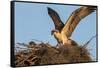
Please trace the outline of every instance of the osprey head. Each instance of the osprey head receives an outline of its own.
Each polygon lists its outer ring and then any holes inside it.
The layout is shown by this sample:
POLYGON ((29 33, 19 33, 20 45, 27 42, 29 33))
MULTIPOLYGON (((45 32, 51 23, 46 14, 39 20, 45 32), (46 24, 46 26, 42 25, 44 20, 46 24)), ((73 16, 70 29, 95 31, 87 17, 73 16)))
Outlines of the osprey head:
POLYGON ((58 33, 60 31, 55 29, 54 29, 51 31, 51 35, 54 35, 54 33, 58 33))

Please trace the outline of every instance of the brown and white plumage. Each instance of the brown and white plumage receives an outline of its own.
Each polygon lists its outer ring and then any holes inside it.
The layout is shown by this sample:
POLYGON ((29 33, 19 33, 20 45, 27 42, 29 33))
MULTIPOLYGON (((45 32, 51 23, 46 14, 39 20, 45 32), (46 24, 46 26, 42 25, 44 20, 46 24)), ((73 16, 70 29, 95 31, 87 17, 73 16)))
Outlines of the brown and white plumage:
POLYGON ((52 19, 54 23, 55 27, 55 29, 61 31, 64 26, 64 24, 61 20, 57 12, 52 9, 48 7, 48 13, 52 19))
POLYGON ((58 14, 57 13, 57 12, 50 8, 48 8, 48 13, 53 20, 53 21, 55 25, 55 30, 52 30, 53 33, 55 38, 57 39, 58 43, 69 44, 70 44, 71 40, 69 40, 72 34, 76 27, 83 18, 84 18, 96 10, 96 7, 94 6, 84 6, 82 7, 81 7, 77 9, 73 12, 72 13, 69 18, 66 22, 65 25, 63 24, 58 14))
POLYGON ((93 12, 95 12, 93 11, 97 8, 96 7, 86 6, 82 7, 81 7, 77 9, 74 11, 66 22, 64 28, 61 30, 68 36, 66 37, 71 37, 72 33, 75 29, 79 22, 84 18, 93 12))

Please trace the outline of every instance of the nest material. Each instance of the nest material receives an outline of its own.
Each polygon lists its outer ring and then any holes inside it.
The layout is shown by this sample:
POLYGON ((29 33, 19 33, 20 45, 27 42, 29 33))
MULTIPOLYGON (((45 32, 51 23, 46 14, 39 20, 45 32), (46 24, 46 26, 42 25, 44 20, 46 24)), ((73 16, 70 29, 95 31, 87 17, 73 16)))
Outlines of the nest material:
POLYGON ((79 46, 80 45, 60 45, 60 44, 56 47, 49 45, 51 44, 46 43, 42 43, 38 44, 31 42, 30 44, 29 42, 29 46, 28 44, 26 50, 23 50, 16 53, 15 58, 15 65, 18 67, 25 66, 40 65, 56 64, 60 64, 71 63, 86 62, 92 61, 91 57, 88 52, 87 49, 84 48, 79 46))

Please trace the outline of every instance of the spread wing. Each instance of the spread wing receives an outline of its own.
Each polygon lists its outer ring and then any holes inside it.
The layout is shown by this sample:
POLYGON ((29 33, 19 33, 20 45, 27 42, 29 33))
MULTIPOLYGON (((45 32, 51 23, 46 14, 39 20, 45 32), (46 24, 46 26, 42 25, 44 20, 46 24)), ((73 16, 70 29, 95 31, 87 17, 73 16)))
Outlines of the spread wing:
POLYGON ((54 23, 55 27, 55 29, 59 30, 60 32, 64 26, 64 25, 59 16, 57 12, 52 9, 48 7, 48 13, 49 15, 52 19, 54 23))
POLYGON ((96 11, 96 6, 84 6, 82 7, 81 7, 77 9, 73 12, 72 13, 68 20, 67 21, 64 27, 61 32, 64 32, 62 33, 66 34, 67 37, 71 37, 72 34, 78 24, 83 18, 87 16, 93 12, 94 12, 95 9, 96 11))

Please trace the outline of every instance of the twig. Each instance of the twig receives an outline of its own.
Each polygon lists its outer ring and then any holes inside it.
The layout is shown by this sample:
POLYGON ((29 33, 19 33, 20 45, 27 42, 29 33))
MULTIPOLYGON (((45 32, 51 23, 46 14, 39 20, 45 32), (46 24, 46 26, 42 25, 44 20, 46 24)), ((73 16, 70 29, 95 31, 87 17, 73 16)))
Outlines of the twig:
POLYGON ((26 48, 18 47, 18 46, 14 48, 25 49, 30 49, 30 50, 34 48, 26 48))
POLYGON ((27 44, 23 43, 15 43, 19 45, 27 46, 27 44))
POLYGON ((91 40, 97 36, 97 33, 96 35, 90 38, 90 40, 85 43, 82 47, 82 48, 86 48, 87 46, 91 41, 91 40))
POLYGON ((32 39, 32 40, 43 43, 42 41, 34 39, 32 39))

